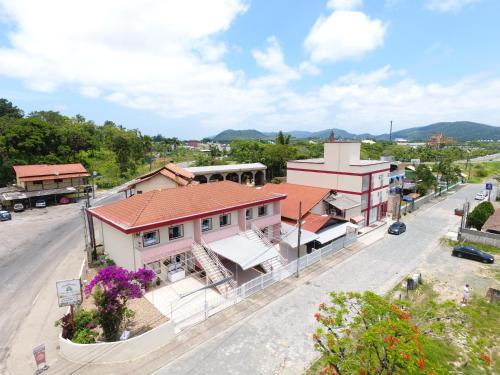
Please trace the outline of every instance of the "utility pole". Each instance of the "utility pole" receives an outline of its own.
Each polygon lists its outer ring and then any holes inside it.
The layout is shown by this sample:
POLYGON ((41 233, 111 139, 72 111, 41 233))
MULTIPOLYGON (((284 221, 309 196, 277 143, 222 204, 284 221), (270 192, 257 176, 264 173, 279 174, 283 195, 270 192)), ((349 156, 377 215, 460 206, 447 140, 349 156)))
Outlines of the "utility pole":
POLYGON ((392 139, 392 134, 393 122, 391 119, 390 124, 390 129, 389 138, 390 138, 389 140, 391 143, 392 139))
POLYGON ((298 231, 297 250, 297 268, 296 277, 299 278, 299 267, 300 253, 301 237, 302 215, 301 210, 301 206, 302 204, 300 200, 299 204, 298 221, 298 231))

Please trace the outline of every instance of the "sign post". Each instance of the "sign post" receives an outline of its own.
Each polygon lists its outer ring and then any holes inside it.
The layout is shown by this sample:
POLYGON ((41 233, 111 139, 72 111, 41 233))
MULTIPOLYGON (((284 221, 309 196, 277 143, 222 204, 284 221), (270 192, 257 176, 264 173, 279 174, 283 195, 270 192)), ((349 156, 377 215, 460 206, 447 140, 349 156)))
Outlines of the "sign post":
POLYGON ((56 286, 58 298, 59 307, 69 306, 80 305, 82 301, 81 280, 79 279, 72 279, 70 280, 64 280, 56 282, 56 286))
POLYGON ((36 363, 37 369, 35 373, 36 375, 40 374, 45 371, 50 367, 46 364, 45 345, 41 344, 34 348, 33 351, 34 358, 36 363))
POLYGON ((488 192, 488 201, 490 201, 491 193, 491 192, 493 188, 493 184, 491 182, 487 182, 485 185, 485 188, 488 192))

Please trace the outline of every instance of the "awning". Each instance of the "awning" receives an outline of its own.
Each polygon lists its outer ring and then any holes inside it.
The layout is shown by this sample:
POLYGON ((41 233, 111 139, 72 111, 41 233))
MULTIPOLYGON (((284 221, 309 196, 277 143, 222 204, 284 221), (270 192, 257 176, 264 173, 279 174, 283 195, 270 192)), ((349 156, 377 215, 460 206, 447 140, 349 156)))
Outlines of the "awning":
POLYGON ((209 243, 210 248, 219 255, 239 265, 244 270, 252 268, 269 260, 279 256, 278 252, 275 247, 268 247, 262 242, 250 239, 241 233, 227 238, 209 243))
MULTIPOLYGON (((282 240, 293 248, 297 248, 298 242, 298 226, 295 226, 284 223, 281 224, 282 236, 282 240)), ((316 234, 305 229, 301 229, 301 245, 309 243, 319 238, 320 237, 316 234)))
POLYGON ((363 215, 359 215, 359 216, 352 217, 350 220, 352 223, 357 224, 365 220, 365 219, 363 215))
POLYGON ((347 227, 349 226, 353 226, 352 224, 348 223, 344 223, 324 229, 318 232, 319 238, 316 240, 322 244, 323 244, 343 236, 346 235, 347 227))
POLYGON ((335 207, 341 210, 344 210, 359 206, 360 206, 360 203, 354 201, 347 197, 343 195, 339 195, 335 196, 330 196, 329 198, 325 199, 326 202, 335 207))

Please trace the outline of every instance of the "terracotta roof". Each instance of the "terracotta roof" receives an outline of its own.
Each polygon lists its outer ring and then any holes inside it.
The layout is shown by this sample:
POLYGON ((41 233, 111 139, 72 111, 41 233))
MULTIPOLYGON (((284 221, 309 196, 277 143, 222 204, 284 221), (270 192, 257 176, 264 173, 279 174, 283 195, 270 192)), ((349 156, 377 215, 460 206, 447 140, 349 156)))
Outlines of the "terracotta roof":
POLYGON ((76 163, 74 164, 61 164, 49 165, 45 164, 31 165, 17 165, 13 167, 17 177, 22 181, 27 181, 65 177, 65 175, 73 175, 72 177, 88 176, 90 175, 81 163, 76 163), (39 178, 32 179, 35 177, 41 177, 39 178))
POLYGON ((497 208, 493 214, 489 217, 483 226, 482 229, 484 231, 500 232, 500 208, 497 208))
POLYGON ((157 190, 133 196, 127 199, 96 207, 89 210, 92 215, 99 218, 105 222, 126 233, 131 233, 203 217, 232 210, 284 199, 284 195, 259 190, 228 181, 214 183, 193 185, 171 189, 157 190))
POLYGON ((323 228, 331 219, 332 218, 328 215, 319 215, 312 213, 308 213, 303 217, 303 221, 302 228, 309 231, 314 232, 316 232, 323 228))
POLYGON ((176 182, 180 186, 185 186, 193 182, 194 174, 193 174, 178 166, 172 163, 166 165, 147 173, 140 176, 133 180, 125 187, 119 191, 124 191, 134 187, 138 183, 143 182, 152 178, 160 174, 176 182))
POLYGON ((282 202, 281 209, 281 213, 282 217, 295 220, 298 220, 298 216, 299 202, 302 202, 302 214, 304 215, 309 212, 312 208, 327 196, 331 191, 331 189, 307 186, 296 184, 282 183, 280 184, 267 184, 260 189, 264 191, 283 194, 286 194, 286 199, 282 202))

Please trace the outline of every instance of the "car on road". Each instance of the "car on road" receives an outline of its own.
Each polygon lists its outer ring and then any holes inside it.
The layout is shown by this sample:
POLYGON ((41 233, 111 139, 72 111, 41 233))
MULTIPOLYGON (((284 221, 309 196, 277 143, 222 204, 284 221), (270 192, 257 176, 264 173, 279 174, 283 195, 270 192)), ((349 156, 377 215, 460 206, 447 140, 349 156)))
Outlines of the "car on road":
POLYGON ((405 223, 398 221, 390 225, 388 229, 388 233, 397 235, 401 234, 406 231, 406 227, 405 223))
POLYGON ((13 206, 13 211, 16 212, 20 212, 24 211, 25 208, 23 204, 21 203, 15 203, 13 206))
POLYGON ((0 221, 7 221, 12 219, 12 217, 10 213, 11 212, 5 211, 0 211, 0 221))
POLYGON ((486 194, 484 192, 480 192, 475 195, 475 200, 484 200, 486 198, 486 194))
POLYGON ((471 246, 464 245, 460 245, 453 248, 452 252, 452 256, 455 256, 461 258, 465 258, 479 261, 485 263, 494 263, 494 257, 490 254, 489 254, 471 246))
POLYGON ((38 200, 37 202, 36 200, 35 207, 38 208, 44 208, 48 205, 46 205, 46 201, 44 200, 38 200))

